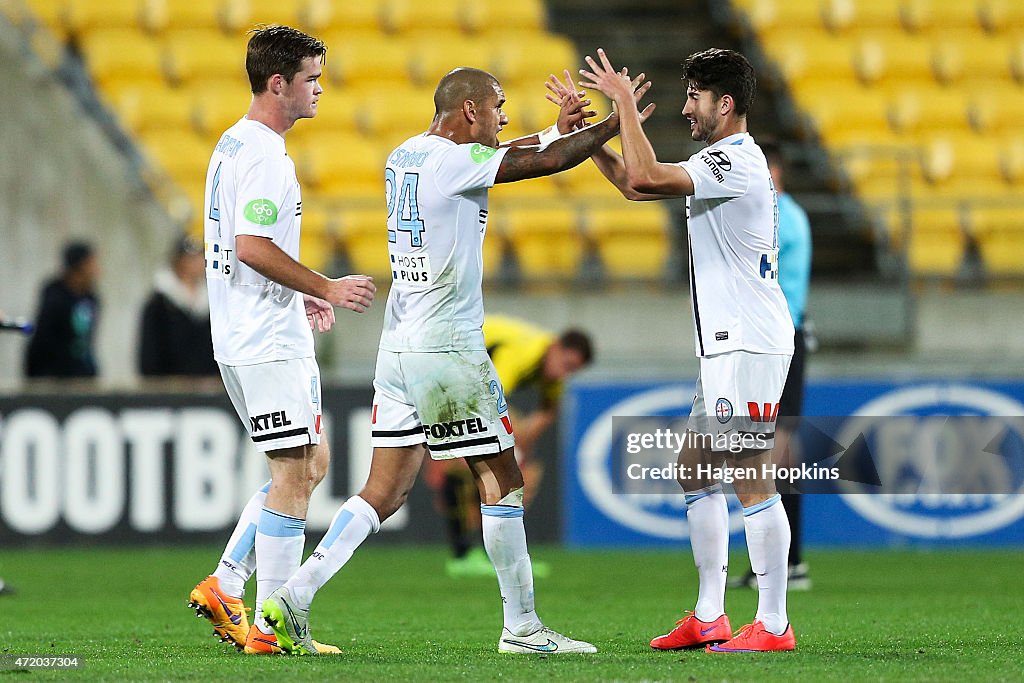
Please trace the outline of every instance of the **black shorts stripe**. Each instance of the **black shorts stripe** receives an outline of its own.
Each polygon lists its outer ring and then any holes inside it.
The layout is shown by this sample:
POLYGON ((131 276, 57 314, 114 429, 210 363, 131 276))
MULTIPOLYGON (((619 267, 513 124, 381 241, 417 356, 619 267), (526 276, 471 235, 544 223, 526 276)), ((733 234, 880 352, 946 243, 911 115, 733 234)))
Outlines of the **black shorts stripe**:
POLYGON ((399 430, 372 430, 372 437, 382 437, 386 438, 391 437, 399 437, 410 436, 424 433, 422 427, 416 427, 414 428, 399 430))
POLYGON ((309 434, 308 428, 298 428, 292 430, 269 433, 257 435, 251 437, 254 442, 259 442, 282 438, 309 434))
POLYGON ((496 436, 482 438, 470 439, 459 441, 440 444, 432 444, 428 443, 428 448, 433 451, 445 451, 484 445, 500 445, 496 436))
POLYGON ((737 433, 741 436, 748 436, 752 437, 761 436, 767 439, 775 439, 775 431, 767 432, 738 431, 737 433))

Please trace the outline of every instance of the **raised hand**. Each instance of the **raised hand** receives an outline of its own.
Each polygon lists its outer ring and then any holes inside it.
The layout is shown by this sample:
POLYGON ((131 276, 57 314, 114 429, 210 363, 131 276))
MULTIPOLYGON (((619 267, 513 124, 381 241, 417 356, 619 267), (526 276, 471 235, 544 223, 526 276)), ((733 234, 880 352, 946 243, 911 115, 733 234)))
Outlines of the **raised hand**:
POLYGON ((564 83, 551 73, 545 85, 550 92, 546 95, 547 99, 560 107, 560 111, 556 125, 559 133, 563 135, 588 125, 587 119, 597 116, 597 111, 585 109, 592 104, 591 100, 585 98, 586 92, 574 90, 570 73, 567 68, 564 73, 566 79, 564 83))
POLYGON ((376 288, 371 277, 362 275, 351 275, 342 278, 329 280, 326 300, 333 305, 360 313, 365 312, 370 306, 373 300, 376 288))
MULTIPOLYGON (((631 103, 635 108, 652 84, 645 80, 645 74, 641 73, 634 79, 629 79, 628 68, 624 67, 618 71, 613 67, 604 50, 599 48, 597 53, 601 63, 599 64, 589 55, 584 58, 593 71, 581 69, 580 74, 586 79, 579 82, 582 87, 597 89, 614 102, 617 108, 628 107, 631 103)), ((647 120, 656 108, 653 103, 648 105, 640 113, 641 123, 647 120)))

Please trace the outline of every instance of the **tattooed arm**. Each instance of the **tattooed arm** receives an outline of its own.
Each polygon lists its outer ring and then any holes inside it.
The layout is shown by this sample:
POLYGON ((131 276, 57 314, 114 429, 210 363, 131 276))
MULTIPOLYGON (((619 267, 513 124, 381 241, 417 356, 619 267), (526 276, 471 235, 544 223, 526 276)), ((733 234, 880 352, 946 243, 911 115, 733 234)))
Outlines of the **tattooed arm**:
POLYGON ((569 169, 578 165, 588 158, 606 142, 618 134, 618 116, 613 113, 600 122, 575 131, 556 140, 542 150, 536 146, 518 146, 510 149, 502 161, 495 179, 495 183, 505 183, 549 175, 569 169))

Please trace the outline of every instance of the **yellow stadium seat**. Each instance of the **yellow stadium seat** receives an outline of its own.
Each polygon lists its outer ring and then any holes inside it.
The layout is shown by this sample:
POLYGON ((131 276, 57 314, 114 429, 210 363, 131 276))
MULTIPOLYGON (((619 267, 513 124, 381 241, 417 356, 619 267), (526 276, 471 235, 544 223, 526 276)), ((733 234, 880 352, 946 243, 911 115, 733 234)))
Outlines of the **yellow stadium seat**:
POLYGON ((99 29, 136 29, 143 25, 143 14, 144 0, 66 0, 65 24, 71 33, 80 34, 99 29))
POLYGON ((161 130, 189 130, 194 127, 196 110, 194 99, 189 92, 172 88, 161 83, 155 85, 147 81, 139 83, 120 84, 116 91, 109 93, 122 124, 135 134, 140 134, 161 130))
POLYGON ((382 23, 386 30, 390 32, 408 33, 415 32, 429 33, 437 31, 456 31, 473 32, 478 29, 479 15, 474 9, 474 3, 463 0, 391 0, 385 4, 382 23))
POLYGON ((81 48, 88 71, 94 82, 102 88, 109 82, 131 80, 146 80, 157 81, 163 78, 163 63, 161 50, 156 42, 149 37, 137 31, 112 29, 92 31, 81 40, 81 48))
POLYGON ((224 80, 234 79, 242 83, 247 82, 245 67, 246 41, 241 37, 229 37, 217 31, 209 30, 180 30, 167 33, 166 41, 167 70, 173 82, 193 85, 204 80, 224 80))
POLYGON ((584 243, 577 224, 578 220, 577 211, 563 206, 546 208, 509 208, 504 211, 501 220, 521 273, 529 279, 564 280, 574 278, 584 255, 584 243))
POLYGON ((1012 137, 1000 142, 1001 149, 1000 162, 1000 169, 1004 180, 1017 186, 1016 192, 1020 192, 1020 186, 1024 184, 1024 137, 1020 137, 1018 131, 1018 137, 1012 137))
POLYGON ((199 2, 195 0, 148 0, 147 15, 147 24, 152 31, 177 30, 193 30, 216 29, 223 30, 228 19, 226 4, 223 0, 206 0, 199 2))
POLYGON ((1010 51, 1010 66, 1013 76, 1019 84, 1024 84, 1024 34, 1014 36, 1010 51))
POLYGON ((324 32, 324 40, 328 47, 327 60, 323 70, 328 82, 350 86, 376 86, 382 91, 397 83, 408 83, 410 61, 412 56, 410 44, 406 41, 387 37, 378 33, 361 33, 335 29, 324 32))
POLYGON ((252 96, 246 81, 237 78, 225 80, 219 84, 212 81, 201 81, 194 87, 190 87, 186 90, 192 98, 195 105, 197 128, 207 136, 218 136, 244 116, 248 110, 252 96))
POLYGON ((306 0, 226 0, 225 27, 231 33, 243 31, 255 25, 266 24, 280 24, 302 29, 306 28, 307 8, 308 4, 306 0))
POLYGON ((529 31, 538 32, 543 31, 546 21, 544 0, 518 0, 511 2, 504 0, 487 0, 475 3, 476 9, 480 14, 478 20, 481 29, 488 32, 501 33, 504 40, 504 34, 509 31, 529 31))
POLYGON ((1020 129, 1024 116, 1024 91, 1014 88, 1009 88, 999 83, 987 83, 973 90, 971 97, 971 121, 976 129, 998 135, 1020 129))
POLYGON ((883 93, 876 89, 868 88, 856 82, 836 83, 822 78, 812 81, 800 81, 793 90, 797 100, 810 117, 822 139, 831 144, 843 144, 851 136, 860 136, 872 138, 874 144, 884 144, 888 136, 889 124, 889 104, 883 93))
POLYGON ((456 67, 467 66, 492 71, 495 60, 493 53, 495 49, 494 43, 483 38, 454 33, 436 33, 426 36, 420 36, 411 40, 412 52, 415 57, 410 63, 410 74, 414 82, 424 87, 434 88, 443 76, 456 67))
POLYGON ((823 22, 830 30, 838 32, 850 30, 875 29, 897 29, 903 27, 903 19, 901 13, 901 3, 895 0, 823 0, 823 22))
POLYGON ((486 234, 482 244, 483 278, 492 280, 501 274, 507 243, 503 234, 494 221, 489 221, 486 234))
POLYGON ((924 175, 927 180, 938 188, 949 185, 949 192, 966 195, 994 187, 999 187, 1003 180, 1000 160, 1002 149, 1000 142, 990 137, 979 136, 969 132, 938 132, 924 142, 922 159, 924 175))
POLYGON ((914 31, 930 30, 937 32, 967 29, 979 30, 981 28, 977 3, 972 0, 963 0, 959 2, 951 2, 944 0, 904 0, 901 4, 901 14, 904 26, 909 30, 914 31))
POLYGON ((305 201, 301 218, 300 251, 300 261, 309 268, 331 276, 327 271, 328 267, 334 258, 338 246, 332 223, 333 213, 321 208, 315 209, 307 207, 305 201))
POLYGON ((933 42, 926 37, 908 35, 895 31, 887 31, 868 34, 859 43, 857 49, 856 68, 858 77, 866 83, 897 88, 914 81, 929 81, 937 79, 934 67, 933 42))
MULTIPOLYGON (((355 34, 363 32, 378 32, 382 30, 382 17, 387 0, 361 0, 357 2, 352 0, 315 0, 311 3, 309 13, 311 18, 316 17, 316 24, 323 27, 325 31, 332 28, 336 31, 340 30, 350 34, 355 34)), ((328 42, 329 51, 335 46, 328 42)))
POLYGON ((342 242, 353 273, 370 275, 376 278, 378 287, 389 282, 391 278, 387 232, 387 211, 383 201, 378 208, 361 208, 345 209, 339 212, 339 236, 342 242))
POLYGON ((514 85, 538 87, 538 96, 543 97, 544 83, 550 73, 561 74, 566 67, 573 73, 581 62, 571 41, 562 36, 551 34, 538 34, 524 33, 506 36, 499 46, 495 66, 496 74, 504 87, 510 87, 514 85))
POLYGON ((592 208, 588 214, 588 232, 594 243, 608 274, 618 278, 657 279, 663 277, 670 250, 667 227, 670 220, 667 211, 656 202, 646 202, 619 208, 592 208))
POLYGON ((507 210, 525 206, 546 206, 564 204, 565 200, 564 194, 549 176, 509 183, 498 183, 489 191, 489 200, 499 217, 507 210))
POLYGON ((191 131, 161 131, 140 136, 143 144, 143 155, 153 164, 167 173, 182 186, 203 187, 213 147, 204 140, 191 131))
POLYGON ((303 179, 318 191, 333 195, 350 195, 355 187, 371 189, 383 195, 383 171, 385 163, 385 152, 361 136, 341 133, 332 136, 313 137, 312 143, 301 148, 290 150, 303 179))
POLYGON ((741 3, 745 15, 752 28, 759 33, 763 33, 778 29, 819 29, 822 25, 822 8, 820 3, 813 0, 794 1, 790 0, 748 0, 741 3))
POLYGON ((567 189, 575 195, 583 195, 604 194, 604 190, 609 190, 613 193, 618 193, 593 162, 589 160, 565 172, 557 174, 553 177, 554 182, 559 186, 567 189))
POLYGON ((1024 261, 1021 257, 1024 252, 1024 208, 1019 204, 1008 205, 976 205, 971 212, 971 230, 976 239, 982 260, 987 272, 992 275, 1024 275, 1024 261))
POLYGON ((361 108, 361 126, 366 133, 374 137, 392 134, 388 139, 400 138, 399 142, 428 128, 434 113, 433 96, 434 88, 397 87, 362 89, 357 91, 356 96, 361 108))
POLYGON ((935 85, 911 85, 897 91, 893 94, 890 112, 890 121, 897 132, 917 137, 936 131, 967 131, 970 127, 970 99, 965 91, 955 88, 942 88, 935 85))
MULTIPOLYGON (((35 20, 45 26, 63 40, 67 35, 66 15, 67 0, 30 0, 26 3, 35 20)), ((14 5, 15 9, 20 6, 14 5)))
POLYGON ((979 31, 944 31, 932 39, 935 43, 934 65, 937 77, 944 83, 974 82, 979 79, 995 81, 1002 79, 1008 80, 1012 78, 1010 54, 1011 43, 1003 37, 984 34, 979 31))
POLYGON ((852 81, 855 76, 853 61, 855 42, 849 37, 799 31, 784 31, 780 30, 761 37, 764 47, 771 60, 777 65, 785 79, 793 84, 805 79, 817 80, 827 77, 838 83, 852 81))
POLYGON ((960 267, 963 258, 965 243, 965 234, 962 223, 960 210, 956 207, 929 208, 915 208, 913 212, 910 238, 907 248, 908 264, 913 274, 927 276, 951 276, 956 274, 960 267))
POLYGON ((1019 31, 1024 25, 1024 5, 1018 0, 979 0, 979 15, 982 25, 991 32, 1019 31))

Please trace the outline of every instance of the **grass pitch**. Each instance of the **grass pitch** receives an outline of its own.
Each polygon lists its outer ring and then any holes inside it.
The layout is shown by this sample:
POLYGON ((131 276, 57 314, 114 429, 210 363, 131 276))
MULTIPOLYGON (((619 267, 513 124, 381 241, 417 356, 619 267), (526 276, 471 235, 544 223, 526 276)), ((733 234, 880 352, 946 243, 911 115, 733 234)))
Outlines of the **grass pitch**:
MULTIPOLYGON (((598 645, 597 655, 549 656, 499 655, 495 650, 502 622, 496 582, 486 579, 450 579, 443 574, 444 549, 375 546, 372 539, 317 597, 310 622, 316 638, 343 647, 341 657, 251 657, 238 654, 209 635, 211 629, 184 607, 191 587, 214 567, 220 548, 9 550, 0 551, 0 574, 19 590, 18 595, 0 597, 0 652, 7 654, 76 654, 87 661, 80 671, 32 672, 32 680, 341 680, 350 681, 547 680, 814 681, 842 679, 849 681, 1021 680, 1024 633, 1019 624, 1024 601, 1021 553, 1005 551, 879 552, 820 551, 809 553, 814 589, 790 595, 790 614, 797 637, 797 652, 760 655, 711 655, 701 652, 653 652, 648 639, 668 630, 695 598, 696 576, 687 547, 675 552, 587 552, 538 547, 532 554, 552 564, 552 577, 536 582, 538 608, 547 625, 598 645)), ((757 594, 750 589, 730 591, 726 604, 734 629, 752 619, 757 594)), ((746 567, 746 559, 734 554, 734 567, 746 567)), ((14 680, 15 672, 0 672, 0 679, 14 680)))

